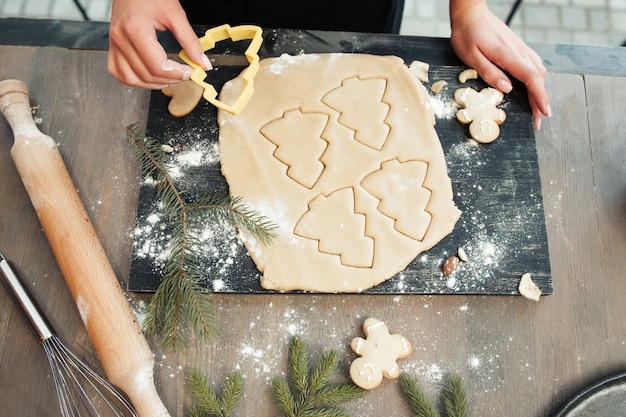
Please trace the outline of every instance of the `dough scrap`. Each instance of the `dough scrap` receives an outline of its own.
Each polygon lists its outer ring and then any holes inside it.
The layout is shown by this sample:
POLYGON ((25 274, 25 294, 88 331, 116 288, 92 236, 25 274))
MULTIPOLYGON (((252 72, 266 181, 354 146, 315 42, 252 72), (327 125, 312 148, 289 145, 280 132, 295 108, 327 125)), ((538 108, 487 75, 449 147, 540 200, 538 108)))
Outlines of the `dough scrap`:
POLYGON ((470 136, 479 143, 490 143, 498 138, 500 131, 499 127, 506 119, 506 115, 504 111, 496 107, 503 101, 503 93, 491 87, 483 89, 479 92, 471 88, 461 88, 456 90, 454 96, 454 101, 458 103, 463 108, 457 111, 457 119, 462 123, 471 125, 469 127, 470 136))
POLYGON ((400 376, 400 368, 397 363, 397 359, 408 357, 412 352, 412 345, 405 337, 399 334, 390 334, 387 325, 383 322, 374 318, 367 318, 362 326, 367 339, 356 337, 351 342, 351 347, 354 352, 361 356, 352 362, 350 368, 351 379, 357 385, 367 390, 377 388, 384 378, 395 379, 400 376))
POLYGON ((170 114, 175 117, 184 117, 193 111, 198 104, 203 94, 203 88, 191 80, 187 80, 180 83, 171 85, 166 87, 161 90, 164 95, 171 98, 168 108, 170 114))
POLYGON ((414 73, 417 78, 424 83, 427 83, 429 80, 428 74, 429 70, 429 64, 418 60, 412 62, 409 66, 410 71, 414 73))
POLYGON ((447 81, 443 80, 438 80, 431 85, 430 89, 433 93, 438 94, 441 92, 444 87, 448 85, 447 81))
MULTIPOLYGON (((256 77, 255 94, 238 116, 218 110, 220 159, 222 172, 229 185, 230 193, 243 199, 246 205, 277 225, 278 238, 270 245, 264 245, 242 231, 242 239, 262 276, 260 285, 267 289, 330 292, 358 292, 379 284, 403 270, 420 253, 431 248, 452 231, 460 213, 454 202, 443 151, 435 130, 429 94, 400 58, 357 54, 311 54, 263 59, 256 77)), ((222 88, 220 100, 227 102, 237 96, 244 83, 237 77, 222 88)))
POLYGON ((460 74, 459 73, 458 79, 460 83, 465 83, 469 80, 472 79, 476 79, 478 78, 478 74, 476 70, 471 68, 463 70, 460 74))
POLYGON ((522 296, 531 300, 535 301, 539 301, 540 297, 542 293, 541 289, 533 282, 530 273, 525 273, 521 278, 518 286, 518 290, 522 296))

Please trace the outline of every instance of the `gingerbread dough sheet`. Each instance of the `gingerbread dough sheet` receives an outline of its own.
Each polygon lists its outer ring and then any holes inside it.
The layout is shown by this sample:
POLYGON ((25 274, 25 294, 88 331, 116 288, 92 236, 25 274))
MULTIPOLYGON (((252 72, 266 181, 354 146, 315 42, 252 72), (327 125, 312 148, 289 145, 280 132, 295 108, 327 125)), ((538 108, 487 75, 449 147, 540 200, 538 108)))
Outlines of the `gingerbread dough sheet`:
MULTIPOLYGON (((222 111, 218 112, 220 163, 232 195, 242 197, 248 207, 261 213, 278 226, 278 238, 267 247, 249 236, 243 236, 244 243, 262 275, 261 284, 265 289, 331 292, 358 292, 379 284, 401 271, 420 253, 432 247, 452 231, 461 213, 455 206, 442 148, 434 128, 434 116, 427 91, 400 58, 358 54, 313 54, 263 59, 255 81, 255 94, 238 117, 222 111)), ((243 87, 242 79, 236 78, 223 87, 220 98, 224 102, 234 102, 243 87)))

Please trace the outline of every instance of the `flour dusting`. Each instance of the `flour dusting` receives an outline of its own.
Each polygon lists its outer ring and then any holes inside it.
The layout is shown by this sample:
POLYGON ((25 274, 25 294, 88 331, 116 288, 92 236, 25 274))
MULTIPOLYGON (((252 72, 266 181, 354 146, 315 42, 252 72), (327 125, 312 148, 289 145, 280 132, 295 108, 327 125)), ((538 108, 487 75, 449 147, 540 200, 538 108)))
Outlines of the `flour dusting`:
POLYGON ((456 113, 459 108, 455 101, 448 97, 441 95, 430 95, 430 104, 436 117, 442 119, 451 119, 456 117, 456 113))
POLYGON ((318 54, 303 54, 295 55, 283 54, 278 58, 274 59, 271 65, 268 66, 267 70, 271 73, 275 75, 279 75, 283 73, 285 67, 299 63, 303 62, 307 62, 314 61, 320 59, 318 54))

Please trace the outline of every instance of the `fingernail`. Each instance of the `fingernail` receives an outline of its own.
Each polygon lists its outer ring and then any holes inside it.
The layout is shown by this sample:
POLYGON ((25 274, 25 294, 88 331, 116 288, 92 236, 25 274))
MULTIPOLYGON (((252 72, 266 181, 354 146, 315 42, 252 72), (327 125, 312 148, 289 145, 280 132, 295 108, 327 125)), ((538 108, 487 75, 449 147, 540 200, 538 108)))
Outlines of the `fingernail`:
POLYGON ((161 69, 164 71, 172 71, 176 69, 178 64, 171 60, 166 60, 161 63, 161 69))
POLYGON ((548 116, 546 117, 552 117, 552 113, 551 106, 548 104, 546 107, 546 113, 544 113, 548 116))
POLYGON ((213 67, 208 57, 204 54, 202 54, 201 62, 202 66, 205 70, 209 70, 213 68, 213 67))
POLYGON ((512 91, 512 85, 507 81, 502 79, 497 82, 496 87, 498 89, 504 93, 508 93, 512 91))

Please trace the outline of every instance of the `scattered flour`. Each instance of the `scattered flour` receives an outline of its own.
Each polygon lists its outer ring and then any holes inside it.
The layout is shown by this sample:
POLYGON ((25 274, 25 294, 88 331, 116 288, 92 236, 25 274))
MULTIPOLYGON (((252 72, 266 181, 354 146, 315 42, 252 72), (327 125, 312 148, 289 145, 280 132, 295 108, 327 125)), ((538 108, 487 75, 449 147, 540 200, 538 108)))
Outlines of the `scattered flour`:
POLYGON ((146 303, 142 300, 130 300, 130 305, 134 315, 138 323, 140 328, 143 328, 143 324, 145 320, 147 313, 147 307, 146 303))
POLYGON ((319 59, 319 55, 315 54, 303 54, 295 55, 283 54, 270 65, 267 68, 269 72, 275 75, 280 75, 284 70, 285 66, 292 65, 298 62, 309 61, 314 61, 319 59))
POLYGON ((455 101, 448 97, 441 95, 430 95, 430 104, 436 117, 442 119, 450 119, 456 117, 456 113, 459 108, 455 101))

